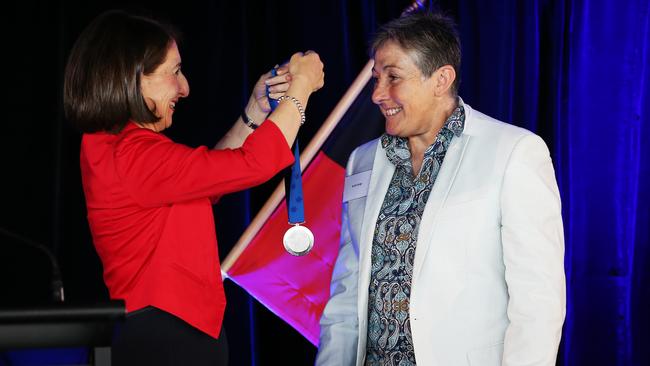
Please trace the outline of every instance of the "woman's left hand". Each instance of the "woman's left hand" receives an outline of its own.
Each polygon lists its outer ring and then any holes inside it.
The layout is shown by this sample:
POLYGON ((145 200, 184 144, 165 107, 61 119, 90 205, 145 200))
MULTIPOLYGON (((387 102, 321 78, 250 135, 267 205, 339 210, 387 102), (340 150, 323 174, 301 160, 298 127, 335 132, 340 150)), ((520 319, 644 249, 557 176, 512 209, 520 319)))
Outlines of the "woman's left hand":
POLYGON ((272 76, 271 71, 264 74, 259 78, 255 85, 250 99, 249 106, 257 109, 265 115, 265 116, 272 111, 266 93, 266 87, 269 86, 269 96, 273 99, 277 99, 285 94, 290 84, 291 76, 288 72, 288 65, 284 65, 276 68, 277 76, 272 76), (250 105, 253 100, 255 105, 250 105))

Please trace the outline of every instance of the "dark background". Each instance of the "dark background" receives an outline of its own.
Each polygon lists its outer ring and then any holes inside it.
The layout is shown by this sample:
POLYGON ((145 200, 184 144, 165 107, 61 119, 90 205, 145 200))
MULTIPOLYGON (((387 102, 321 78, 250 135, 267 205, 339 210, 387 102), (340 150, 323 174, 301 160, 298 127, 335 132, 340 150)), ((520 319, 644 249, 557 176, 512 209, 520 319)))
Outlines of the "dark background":
MULTIPOLYGON (((542 136, 551 148, 564 205, 568 307, 559 365, 650 365, 650 290, 648 165, 650 91, 648 1, 566 0, 497 1, 449 0, 433 4, 457 20, 463 44, 461 97, 473 107, 496 118, 531 129, 542 136)), ((376 26, 398 16, 410 2, 385 0, 243 1, 169 2, 149 1, 27 1, 7 3, 2 15, 5 111, 0 136, 0 161, 2 169, 0 215, 0 306, 26 305, 49 302, 50 264, 35 243, 48 248, 59 261, 68 303, 96 303, 109 298, 101 276, 102 269, 88 232, 78 161, 80 135, 65 120, 62 110, 62 76, 69 49, 83 28, 104 10, 120 8, 164 19, 178 26, 185 35, 179 47, 192 95, 179 103, 168 136, 190 146, 213 145, 238 116, 257 77, 295 52, 313 49, 321 55, 326 70, 326 86, 311 98, 301 139, 308 141, 367 61, 367 42, 376 26)), ((316 348, 231 282, 225 282, 229 304, 226 319, 233 365, 312 364, 316 348)), ((215 208, 220 254, 224 257, 278 181, 277 177, 263 186, 227 197, 215 208)))

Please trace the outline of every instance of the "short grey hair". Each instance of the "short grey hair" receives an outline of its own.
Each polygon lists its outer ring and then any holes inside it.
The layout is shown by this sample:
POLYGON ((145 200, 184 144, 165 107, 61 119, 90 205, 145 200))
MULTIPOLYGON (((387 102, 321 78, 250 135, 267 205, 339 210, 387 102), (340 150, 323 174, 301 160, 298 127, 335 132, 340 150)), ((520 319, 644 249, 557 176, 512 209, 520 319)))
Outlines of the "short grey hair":
POLYGON ((460 41, 454 21, 441 14, 425 12, 418 12, 392 20, 384 25, 377 31, 371 44, 370 52, 373 57, 379 48, 391 41, 395 42, 413 57, 413 61, 424 76, 429 77, 439 68, 445 65, 451 65, 457 74, 451 89, 452 94, 457 96, 460 79, 461 51, 460 41))

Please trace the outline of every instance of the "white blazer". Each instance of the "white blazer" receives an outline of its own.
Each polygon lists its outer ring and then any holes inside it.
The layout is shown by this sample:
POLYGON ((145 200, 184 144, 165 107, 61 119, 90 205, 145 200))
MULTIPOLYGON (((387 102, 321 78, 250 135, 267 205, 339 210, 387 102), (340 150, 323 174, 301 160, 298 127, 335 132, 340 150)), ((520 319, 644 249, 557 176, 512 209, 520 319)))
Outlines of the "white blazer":
MULTIPOLYGON (((419 230, 413 271, 410 304, 410 319, 416 362, 420 366, 513 365, 555 365, 565 311, 564 245, 560 198, 548 149, 542 139, 529 131, 493 119, 465 105, 466 120, 463 135, 452 140, 424 211, 419 230)), ((340 252, 332 275, 331 296, 322 316, 320 342, 316 364, 322 366, 363 365, 366 351, 368 290, 370 280, 371 248, 377 217, 395 169, 377 139, 357 148, 351 155, 347 167, 347 180, 369 175, 369 180, 358 179, 351 199, 344 203, 340 252)), ((350 196, 350 188, 346 183, 346 195, 350 196)))

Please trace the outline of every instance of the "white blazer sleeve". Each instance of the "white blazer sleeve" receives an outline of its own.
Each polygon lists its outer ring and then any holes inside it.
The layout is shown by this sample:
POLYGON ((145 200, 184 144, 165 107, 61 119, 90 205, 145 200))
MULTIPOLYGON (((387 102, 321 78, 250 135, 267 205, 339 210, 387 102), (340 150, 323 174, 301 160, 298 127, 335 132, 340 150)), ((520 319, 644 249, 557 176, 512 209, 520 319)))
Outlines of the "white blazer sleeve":
POLYGON ((541 138, 533 134, 522 137, 512 151, 505 173, 501 194, 502 240, 506 279, 509 296, 507 313, 510 323, 505 334, 503 361, 503 366, 526 365, 555 365, 565 312, 566 301, 564 265, 564 244, 560 197, 548 149, 541 138))
POLYGON ((341 245, 338 257, 333 272, 330 290, 331 294, 320 321, 321 328, 319 349, 316 359, 316 366, 341 366, 354 365, 356 361, 358 338, 357 301, 358 273, 358 257, 353 247, 348 227, 347 211, 344 207, 341 235, 341 245))
MULTIPOLYGON (((359 262, 358 243, 355 243, 351 228, 348 203, 343 203, 342 215, 341 235, 339 252, 332 275, 330 290, 330 298, 319 321, 321 329, 319 347, 315 363, 318 366, 352 366, 356 364, 358 340, 358 313, 357 309, 358 295, 359 262)), ((349 175, 356 150, 351 155, 347 170, 349 175)), ((354 212, 353 214, 363 215, 363 212, 354 212)))

